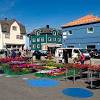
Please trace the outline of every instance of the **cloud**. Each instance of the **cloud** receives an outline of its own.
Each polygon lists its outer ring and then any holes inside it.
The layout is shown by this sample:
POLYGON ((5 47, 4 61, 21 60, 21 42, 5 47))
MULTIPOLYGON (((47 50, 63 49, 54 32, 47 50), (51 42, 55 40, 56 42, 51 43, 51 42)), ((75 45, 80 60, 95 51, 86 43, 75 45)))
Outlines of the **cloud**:
POLYGON ((7 12, 12 8, 15 6, 16 0, 0 0, 1 1, 0 4, 0 13, 2 14, 7 12))

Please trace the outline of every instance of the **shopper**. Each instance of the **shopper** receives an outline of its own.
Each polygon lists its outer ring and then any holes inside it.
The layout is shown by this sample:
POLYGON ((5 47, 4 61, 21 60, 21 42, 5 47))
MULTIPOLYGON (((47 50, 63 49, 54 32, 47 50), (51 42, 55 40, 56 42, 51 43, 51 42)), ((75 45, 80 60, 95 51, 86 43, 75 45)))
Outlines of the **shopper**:
POLYGON ((63 50, 63 57, 65 65, 67 62, 68 64, 68 51, 67 50, 63 50))
POLYGON ((85 58, 84 54, 81 54, 80 56, 80 60, 81 64, 84 64, 85 58))

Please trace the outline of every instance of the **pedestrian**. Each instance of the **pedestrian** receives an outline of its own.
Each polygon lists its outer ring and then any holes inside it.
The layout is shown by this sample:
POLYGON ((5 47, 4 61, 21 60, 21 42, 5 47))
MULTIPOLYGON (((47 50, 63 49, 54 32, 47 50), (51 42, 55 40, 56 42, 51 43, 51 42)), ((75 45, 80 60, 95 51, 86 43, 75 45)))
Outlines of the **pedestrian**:
POLYGON ((35 59, 37 60, 41 60, 41 52, 40 52, 37 50, 36 50, 33 55, 35 55, 35 59))
POLYGON ((15 50, 12 50, 12 52, 11 57, 14 58, 16 57, 16 53, 15 50))
POLYGON ((68 52, 65 48, 65 50, 63 50, 63 57, 65 65, 67 62, 68 64, 68 52))
POLYGON ((80 60, 81 64, 84 64, 85 60, 85 55, 82 53, 80 56, 80 60))
POLYGON ((8 57, 8 53, 6 49, 5 52, 5 57, 8 57))
POLYGON ((48 51, 47 58, 50 60, 52 57, 51 51, 48 51))

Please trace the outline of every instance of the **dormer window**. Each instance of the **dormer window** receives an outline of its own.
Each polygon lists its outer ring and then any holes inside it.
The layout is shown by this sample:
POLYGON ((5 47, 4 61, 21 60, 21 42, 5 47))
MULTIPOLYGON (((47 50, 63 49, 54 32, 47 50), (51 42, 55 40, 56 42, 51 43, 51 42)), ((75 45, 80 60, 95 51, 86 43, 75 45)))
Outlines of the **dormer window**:
POLYGON ((57 32, 55 31, 53 31, 53 35, 57 35, 57 32))
POLYGON ((94 28, 92 27, 88 27, 87 29, 87 33, 93 33, 94 32, 94 28))
POLYGON ((17 29, 17 27, 16 26, 12 26, 12 30, 16 31, 17 29))
POLYGON ((38 35, 40 35, 40 30, 37 30, 36 33, 38 35))
POLYGON ((8 30, 9 26, 7 25, 3 25, 2 28, 2 32, 7 32, 8 34, 8 32, 9 28, 8 30))

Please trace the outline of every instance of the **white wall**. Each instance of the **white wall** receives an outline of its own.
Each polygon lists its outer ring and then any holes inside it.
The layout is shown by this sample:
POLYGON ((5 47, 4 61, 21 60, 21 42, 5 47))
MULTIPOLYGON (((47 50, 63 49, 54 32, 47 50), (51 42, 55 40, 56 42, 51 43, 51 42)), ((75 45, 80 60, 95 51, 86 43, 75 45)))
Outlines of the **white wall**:
POLYGON ((5 35, 4 38, 4 44, 8 43, 11 44, 25 44, 25 37, 24 35, 23 39, 16 39, 16 35, 21 35, 20 32, 20 28, 16 21, 11 25, 10 32, 10 39, 5 38, 5 35), (12 29, 12 26, 16 26, 17 28, 17 30, 16 31, 12 29))

